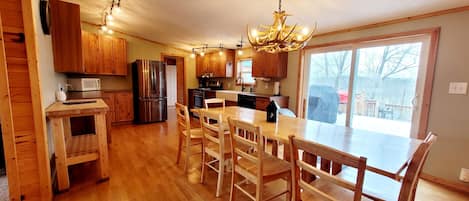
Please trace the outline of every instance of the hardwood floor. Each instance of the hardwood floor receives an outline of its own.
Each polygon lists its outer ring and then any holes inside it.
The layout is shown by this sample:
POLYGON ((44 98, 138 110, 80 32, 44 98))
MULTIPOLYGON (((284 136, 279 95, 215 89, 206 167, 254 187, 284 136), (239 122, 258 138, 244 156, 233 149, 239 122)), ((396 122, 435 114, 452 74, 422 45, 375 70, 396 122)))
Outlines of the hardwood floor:
MULTIPOLYGON (((200 159, 199 155, 192 157, 188 175, 184 175, 183 164, 176 165, 177 136, 174 110, 169 110, 169 121, 162 123, 139 125, 133 125, 121 126, 113 128, 112 136, 113 140, 109 150, 111 173, 110 181, 95 183, 98 179, 95 163, 88 163, 71 167, 70 172, 71 186, 70 190, 55 196, 55 201, 79 201, 83 200, 90 201, 125 201, 129 200, 142 201, 198 201, 229 200, 229 188, 230 174, 226 174, 222 198, 215 198, 216 182, 216 172, 208 171, 206 184, 200 184, 200 159)), ((425 181, 420 181, 416 200, 423 201, 451 200, 455 201, 469 200, 469 195, 455 192, 425 181)), ((280 188, 285 183, 275 183, 267 186, 271 188, 280 188)), ((248 198, 238 193, 240 201, 248 201, 248 198)), ((316 198, 309 197, 304 200, 317 200, 316 198)), ((285 200, 282 197, 276 200, 285 200)))

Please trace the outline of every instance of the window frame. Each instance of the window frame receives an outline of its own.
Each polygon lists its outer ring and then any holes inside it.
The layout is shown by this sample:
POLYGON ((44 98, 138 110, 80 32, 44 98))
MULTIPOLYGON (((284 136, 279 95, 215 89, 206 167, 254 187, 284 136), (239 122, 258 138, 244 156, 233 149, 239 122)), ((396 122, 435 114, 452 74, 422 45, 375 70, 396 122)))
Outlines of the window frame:
POLYGON ((255 78, 253 77, 252 76, 252 62, 253 58, 251 57, 247 57, 245 58, 241 58, 236 61, 236 74, 235 78, 236 78, 235 84, 238 86, 241 86, 243 84, 246 86, 255 86, 256 84, 255 78), (254 82, 244 83, 240 83, 238 82, 238 78, 242 77, 241 74, 241 69, 240 71, 241 66, 240 65, 242 61, 251 61, 251 77, 253 78, 254 82))

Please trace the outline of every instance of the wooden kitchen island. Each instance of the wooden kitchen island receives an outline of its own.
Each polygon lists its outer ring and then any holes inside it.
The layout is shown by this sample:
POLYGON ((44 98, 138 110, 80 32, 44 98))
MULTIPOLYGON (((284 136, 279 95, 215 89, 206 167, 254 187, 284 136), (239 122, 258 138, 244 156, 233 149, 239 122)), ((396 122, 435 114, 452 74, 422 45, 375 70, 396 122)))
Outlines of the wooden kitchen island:
POLYGON ((71 104, 67 105, 61 102, 57 102, 49 106, 46 110, 46 116, 50 121, 54 137, 55 155, 55 160, 57 172, 58 184, 58 190, 63 191, 68 189, 70 185, 68 171, 68 166, 91 161, 97 161, 97 165, 99 173, 100 181, 107 180, 109 177, 108 150, 106 126, 106 112, 110 109, 101 98, 93 100, 88 99, 86 100, 75 100, 72 102, 89 101, 95 101, 90 103, 71 104), (73 136, 71 132, 70 118, 75 117, 82 117, 85 116, 93 116, 95 125, 95 133, 73 136))

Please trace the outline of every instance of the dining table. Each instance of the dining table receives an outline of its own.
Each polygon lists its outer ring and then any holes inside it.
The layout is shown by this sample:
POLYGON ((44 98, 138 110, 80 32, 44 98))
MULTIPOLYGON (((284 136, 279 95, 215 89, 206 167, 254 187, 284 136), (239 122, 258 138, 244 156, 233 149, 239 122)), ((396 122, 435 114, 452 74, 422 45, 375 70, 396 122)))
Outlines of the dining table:
MULTIPOLYGON (((289 136, 293 135, 297 138, 321 144, 359 157, 360 156, 367 158, 367 170, 398 180, 418 147, 422 142, 422 140, 387 134, 385 129, 382 133, 352 128, 340 125, 333 124, 293 117, 279 115, 276 122, 267 122, 266 112, 237 106, 202 109, 192 109, 191 111, 195 113, 199 113, 203 111, 222 113, 224 120, 223 124, 227 124, 227 118, 229 117, 260 126, 262 135, 267 138, 285 144, 289 144, 289 136)), ((341 164, 333 164, 332 172, 339 173, 341 169, 341 164)), ((287 152, 287 146, 283 149, 287 152)))

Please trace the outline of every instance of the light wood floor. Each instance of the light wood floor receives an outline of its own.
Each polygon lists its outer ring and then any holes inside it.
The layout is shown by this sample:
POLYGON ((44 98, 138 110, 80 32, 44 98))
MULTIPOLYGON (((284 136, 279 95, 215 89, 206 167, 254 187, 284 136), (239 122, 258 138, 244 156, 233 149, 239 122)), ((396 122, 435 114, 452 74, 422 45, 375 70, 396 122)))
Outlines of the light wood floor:
MULTIPOLYGON (((200 155, 192 157, 189 175, 183 175, 183 164, 175 165, 177 141, 176 124, 174 112, 170 110, 169 120, 165 123, 159 123, 143 125, 133 125, 114 127, 112 134, 113 141, 110 147, 110 155, 111 177, 109 181, 101 183, 96 183, 97 177, 95 164, 89 163, 70 167, 71 189, 67 192, 55 196, 55 201, 131 201, 197 201, 228 200, 230 175, 225 176, 224 195, 220 198, 215 198, 216 180, 216 175, 213 171, 209 171, 207 184, 199 184, 200 166, 200 155)), ((434 184, 424 181, 420 181, 416 200, 423 201, 438 201, 443 200, 447 201, 469 200, 469 195, 451 191, 434 184)), ((283 187, 283 183, 270 184, 271 189, 283 187)), ((247 201, 250 199, 240 195, 237 200, 247 201)), ((304 200, 317 200, 316 198, 309 197, 304 200)))

